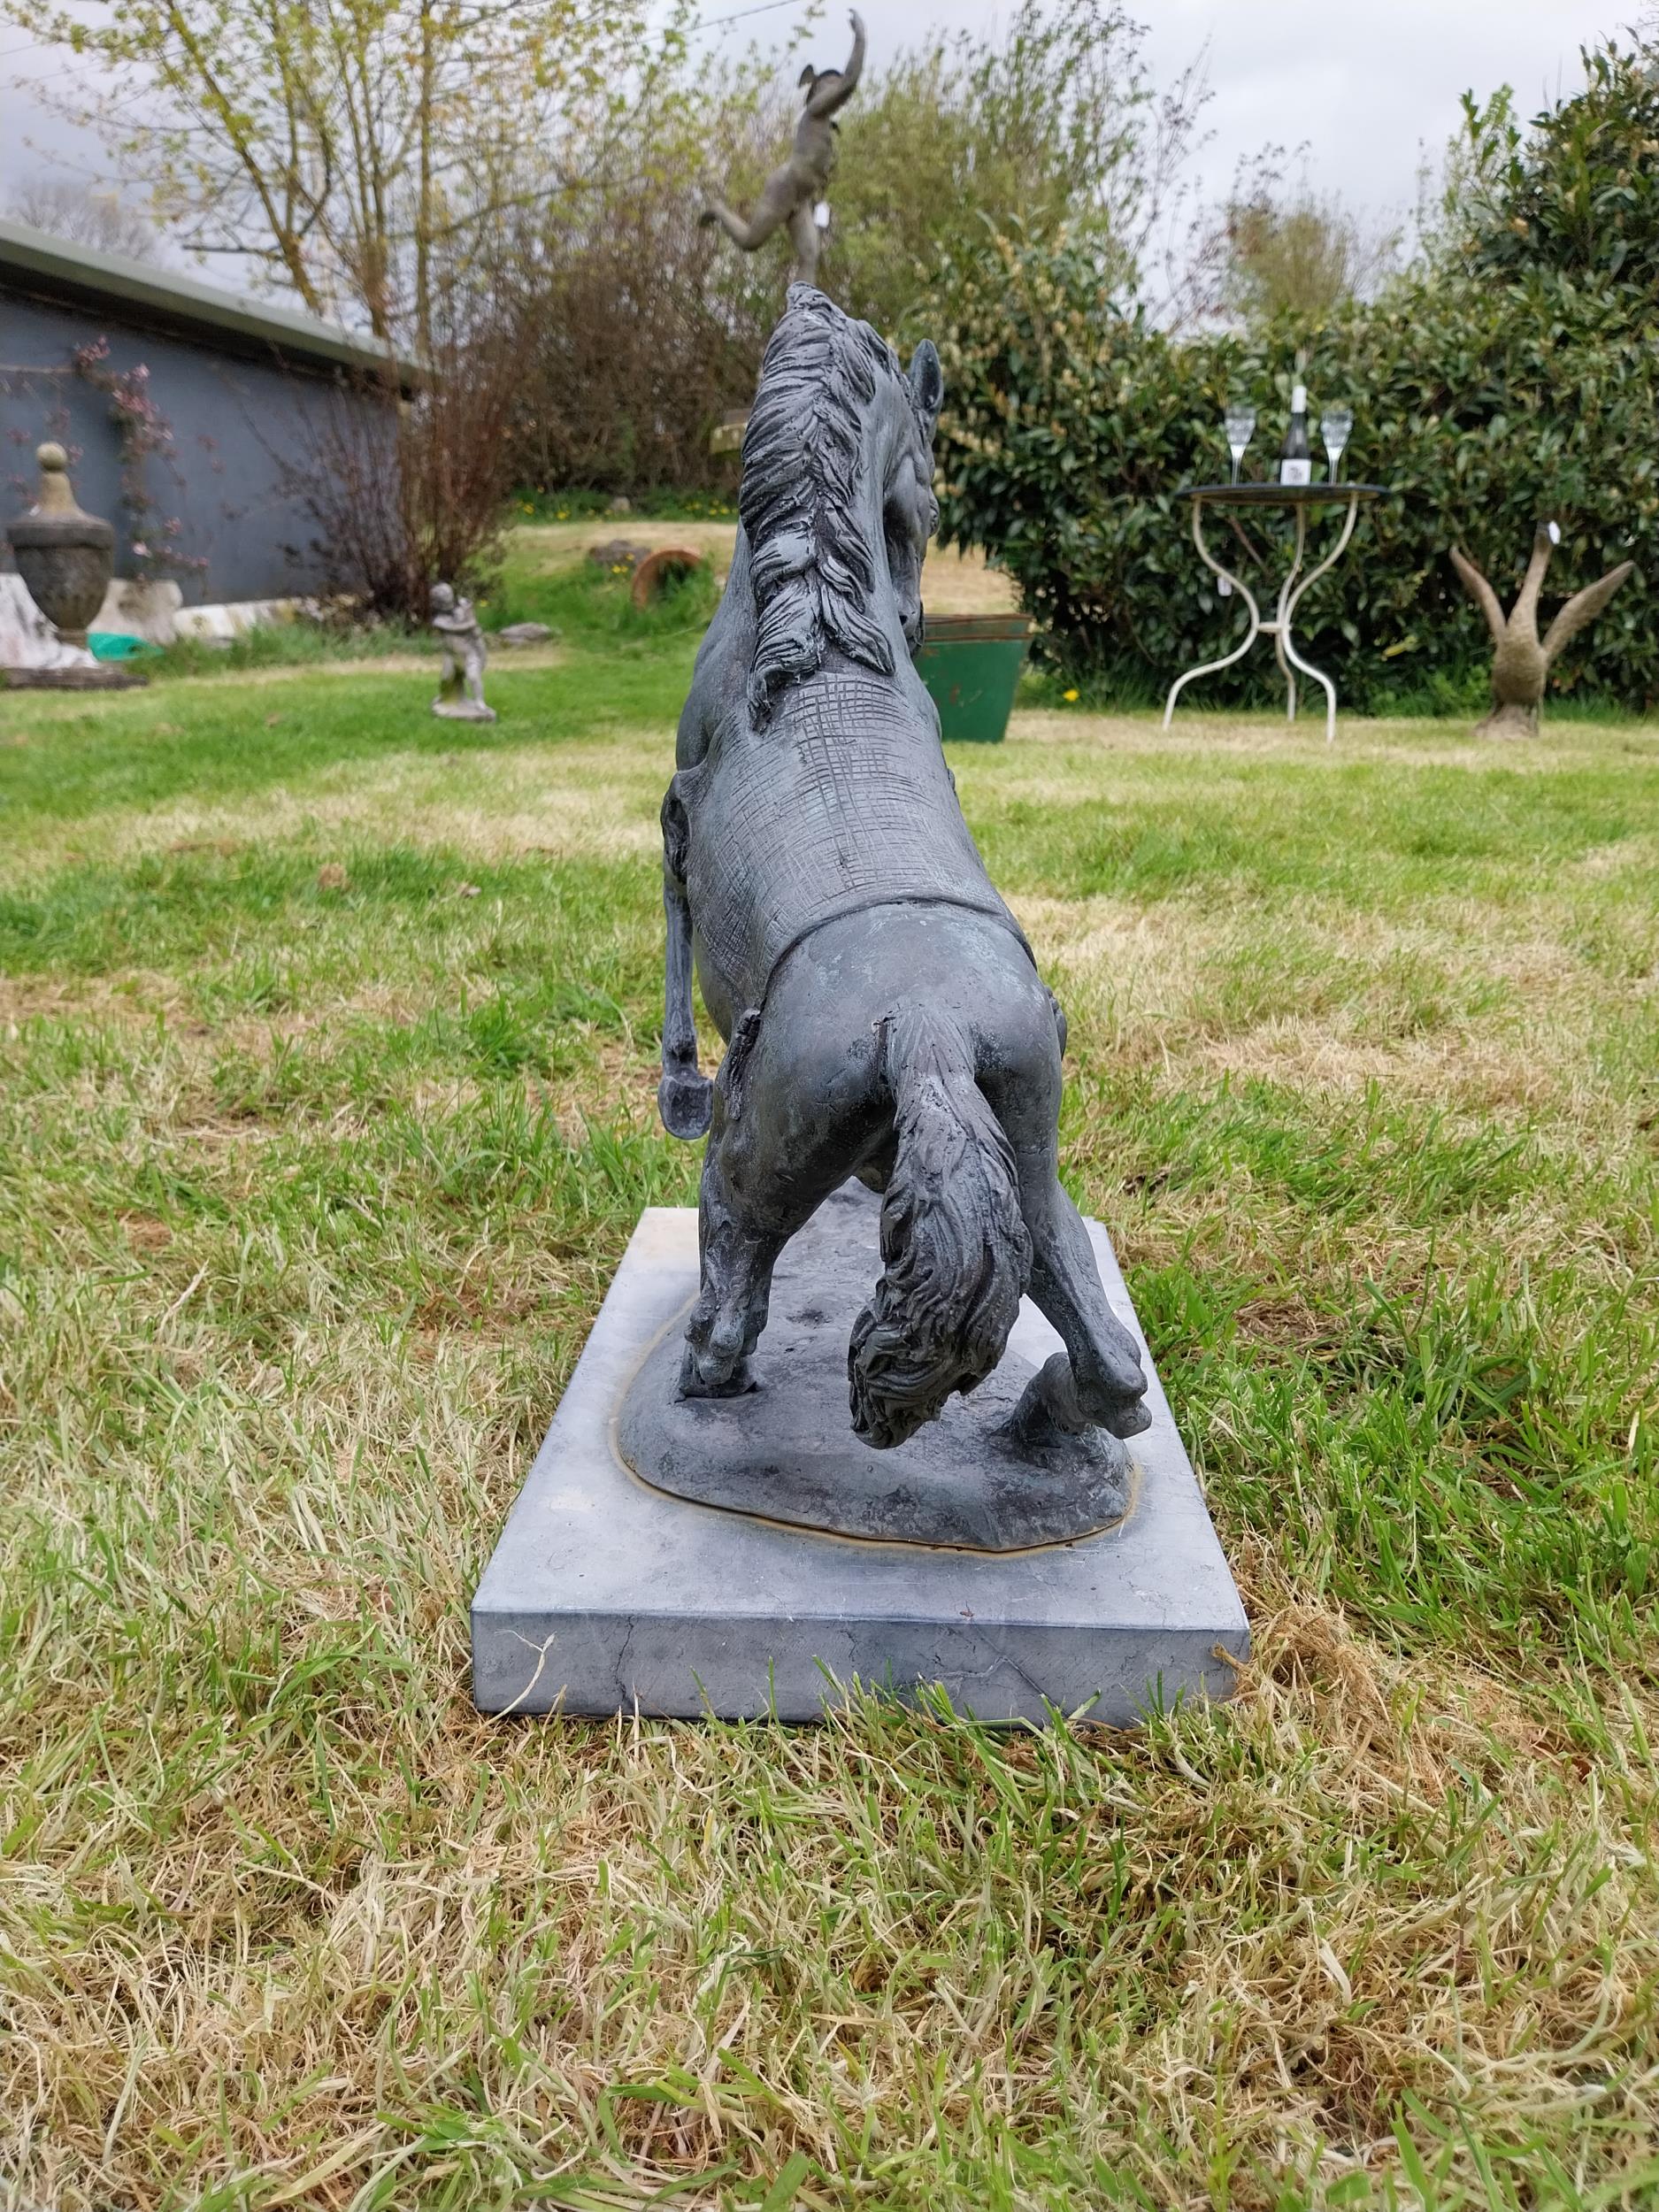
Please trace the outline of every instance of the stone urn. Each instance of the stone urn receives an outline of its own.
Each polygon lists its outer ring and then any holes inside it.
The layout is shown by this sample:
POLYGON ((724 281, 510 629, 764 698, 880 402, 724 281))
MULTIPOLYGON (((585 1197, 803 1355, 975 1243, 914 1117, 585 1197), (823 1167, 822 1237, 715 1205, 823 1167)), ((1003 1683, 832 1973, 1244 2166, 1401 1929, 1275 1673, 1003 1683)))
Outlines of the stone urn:
POLYGON ((111 523, 88 515, 77 505, 67 473, 67 457, 62 445, 48 442, 36 449, 42 481, 37 503, 11 522, 7 534, 18 571, 28 592, 65 645, 86 649, 88 626, 102 605, 113 570, 114 531, 111 523))

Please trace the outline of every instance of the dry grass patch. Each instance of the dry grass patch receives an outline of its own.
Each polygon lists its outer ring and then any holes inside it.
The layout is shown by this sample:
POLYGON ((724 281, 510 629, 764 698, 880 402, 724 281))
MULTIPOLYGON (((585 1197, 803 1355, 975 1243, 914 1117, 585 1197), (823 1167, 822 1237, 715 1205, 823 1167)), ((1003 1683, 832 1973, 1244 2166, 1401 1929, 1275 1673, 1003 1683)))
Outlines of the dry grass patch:
POLYGON ((1403 767, 1460 767, 1484 775, 1498 771, 1528 778, 1558 774, 1563 756, 1578 747, 1615 747, 1625 757, 1647 764, 1659 759, 1659 735, 1620 723, 1557 722, 1538 744, 1477 741, 1465 726, 1448 721, 1340 716, 1335 743, 1326 744, 1322 718, 1305 709, 1295 723, 1266 712, 1208 712, 1181 707, 1168 731, 1159 718, 1144 712, 1098 712, 1081 707, 1017 710, 1010 725, 1009 741, 1017 744, 1082 746, 1099 751, 1204 760, 1295 757, 1311 772, 1323 765, 1337 773, 1359 763, 1379 762, 1403 767))
POLYGON ((648 639, 588 701, 549 689, 547 734, 422 752, 396 686, 296 685, 260 766, 236 718, 180 682, 162 748, 110 705, 55 726, 58 777, 4 755, 15 841, 0 890, 0 2200, 33 2208, 465 2212, 526 2204, 1032 2212, 1076 2205, 1609 2212, 1659 2200, 1659 1153, 1651 1138, 1659 902, 1634 856, 1659 841, 1659 776, 1631 734, 1567 731, 1515 768, 1440 729, 1164 738, 1150 719, 1023 721, 1019 742, 953 757, 972 820, 1072 1018, 1067 1172, 1113 1229, 1256 1626, 1256 1655, 1230 1707, 1025 1739, 857 1696, 818 1729, 481 1722, 467 1696, 465 1604, 641 1205, 688 1200, 697 1162, 653 1121, 660 949, 655 819, 685 656, 648 639))

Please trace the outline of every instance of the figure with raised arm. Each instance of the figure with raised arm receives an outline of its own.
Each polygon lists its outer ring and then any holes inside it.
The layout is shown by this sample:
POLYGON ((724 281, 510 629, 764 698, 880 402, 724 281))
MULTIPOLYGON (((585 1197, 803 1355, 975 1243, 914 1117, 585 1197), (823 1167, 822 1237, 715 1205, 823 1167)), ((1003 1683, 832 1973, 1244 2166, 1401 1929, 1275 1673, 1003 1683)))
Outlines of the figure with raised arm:
POLYGON ((856 11, 849 16, 855 37, 851 55, 845 70, 817 72, 809 63, 799 80, 807 95, 790 156, 769 178, 750 217, 746 220, 717 198, 712 200, 700 219, 704 225, 718 224, 742 250, 752 253, 787 227, 795 254, 795 280, 814 284, 822 240, 816 212, 825 196, 834 165, 836 125, 832 119, 851 96, 860 80, 865 50, 865 30, 856 11))

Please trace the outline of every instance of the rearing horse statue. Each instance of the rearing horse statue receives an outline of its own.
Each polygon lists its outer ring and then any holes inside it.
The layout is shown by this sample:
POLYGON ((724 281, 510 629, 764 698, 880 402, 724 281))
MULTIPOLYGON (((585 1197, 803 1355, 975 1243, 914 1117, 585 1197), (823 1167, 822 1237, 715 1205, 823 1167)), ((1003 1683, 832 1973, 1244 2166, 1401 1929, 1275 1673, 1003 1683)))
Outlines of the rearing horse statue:
POLYGON ((687 1141, 710 1132, 700 1194, 701 1289, 687 1329, 681 1394, 733 1395, 751 1386, 747 1364, 766 1322, 772 1269, 786 1242, 849 1176, 881 1194, 882 1275, 853 1329, 848 1366, 853 1429, 878 1448, 899 1444, 995 1369, 1026 1289, 1065 1343, 1028 1386, 1013 1423, 1032 1446, 1097 1425, 1123 1438, 1149 1425, 1135 1341, 1110 1310, 1083 1222, 1056 1178, 1064 1024, 1018 923, 993 887, 960 810, 932 702, 910 663, 922 634, 921 565, 937 519, 932 445, 943 387, 936 350, 924 342, 906 376, 890 346, 814 288, 795 284, 766 351, 744 445, 738 540, 725 596, 700 649, 663 813, 668 977, 659 1103, 667 1129, 687 1141), (699 1074, 692 999, 693 959, 705 1003, 728 1047, 714 1083, 699 1074))

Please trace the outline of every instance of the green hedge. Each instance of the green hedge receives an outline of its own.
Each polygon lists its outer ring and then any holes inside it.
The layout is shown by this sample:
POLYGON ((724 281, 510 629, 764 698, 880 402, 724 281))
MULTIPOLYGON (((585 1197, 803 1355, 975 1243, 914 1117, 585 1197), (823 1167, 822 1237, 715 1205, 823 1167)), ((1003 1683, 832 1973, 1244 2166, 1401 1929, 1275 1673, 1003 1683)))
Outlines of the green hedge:
MULTIPOLYGON (((1356 416, 1345 474, 1389 486, 1394 495, 1366 514, 1346 560, 1311 590, 1298 613, 1298 642, 1336 677, 1348 706, 1462 709, 1483 692, 1489 652, 1483 624, 1452 572, 1446 549, 1461 542, 1505 596, 1517 583, 1540 518, 1562 526, 1548 594, 1562 597, 1628 557, 1639 572, 1556 667, 1554 684, 1640 710, 1659 693, 1659 630, 1642 574, 1658 578, 1659 358, 1651 332, 1632 328, 1626 297, 1545 270, 1515 282, 1419 281, 1372 307, 1352 307, 1303 340, 1313 410, 1340 397, 1356 416)), ((1040 628, 1039 653, 1070 680, 1125 698, 1155 697, 1183 666, 1217 656, 1243 633, 1240 602, 1220 600, 1193 551, 1181 484, 1225 476, 1223 405, 1248 396, 1260 418, 1246 473, 1271 469, 1286 420, 1294 348, 1287 333, 1178 342, 1112 309, 1085 253, 1002 239, 959 287, 957 319, 943 344, 949 393, 939 450, 945 539, 983 547, 1010 570, 1040 628)), ((1229 541, 1251 589, 1278 584, 1287 526, 1244 516, 1229 541)), ((1202 701, 1266 703, 1279 693, 1266 647, 1202 687, 1202 701)))

